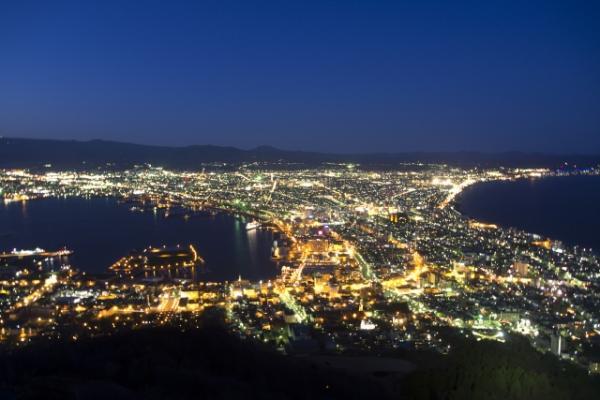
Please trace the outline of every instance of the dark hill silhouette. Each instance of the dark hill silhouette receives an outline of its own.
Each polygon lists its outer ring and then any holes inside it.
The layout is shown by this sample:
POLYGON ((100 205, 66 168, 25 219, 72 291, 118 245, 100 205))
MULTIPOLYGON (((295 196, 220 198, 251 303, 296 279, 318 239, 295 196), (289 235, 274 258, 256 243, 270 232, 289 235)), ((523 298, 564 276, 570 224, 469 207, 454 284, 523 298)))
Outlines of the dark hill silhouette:
POLYGON ((588 376, 587 371, 567 362, 558 360, 553 354, 541 353, 531 347, 527 339, 520 337, 512 337, 507 343, 488 341, 479 342, 458 338, 454 343, 453 349, 448 356, 443 358, 435 365, 426 366, 405 377, 403 391, 413 400, 450 399, 475 400, 479 399, 498 400, 528 400, 532 399, 559 400, 578 400, 595 399, 600 391, 600 379, 596 376, 588 376))
POLYGON ((86 169, 112 164, 119 168, 126 168, 134 165, 147 163, 175 169, 201 169, 206 163, 224 162, 222 163, 275 162, 302 163, 310 166, 325 163, 353 162, 369 166, 396 166, 400 163, 444 163, 452 165, 468 167, 478 166, 485 167, 501 166, 538 167, 557 167, 566 162, 582 166, 594 166, 600 164, 600 155, 563 155, 513 152, 495 153, 465 152, 419 152, 360 154, 332 154, 302 151, 292 151, 282 150, 269 146, 261 146, 248 150, 229 147, 206 145, 197 145, 181 147, 155 146, 99 140, 83 141, 71 141, 10 138, 0 138, 0 168, 33 168, 51 164, 54 169, 65 169, 69 168, 86 169))
MULTIPOLYGON (((238 338, 226 330, 221 312, 215 312, 213 317, 210 313, 200 321, 200 327, 184 332, 175 328, 149 328, 122 332, 107 336, 70 342, 38 342, 24 348, 0 352, 0 398, 37 399, 113 399, 345 399, 514 399, 577 400, 594 399, 600 388, 598 377, 589 377, 584 370, 533 349, 524 338, 514 338, 505 344, 490 342, 478 342, 455 335, 451 355, 445 356, 429 352, 402 351, 385 356, 411 359, 419 368, 406 376, 383 372, 374 374, 362 370, 340 369, 317 362, 309 356, 283 356, 264 344, 238 338)), ((378 354, 364 353, 371 358, 378 354)))
POLYGON ((7 398, 52 400, 57 399, 109 399, 113 400, 154 399, 360 399, 373 395, 380 399, 390 398, 372 378, 364 378, 316 365, 301 359, 284 356, 254 342, 240 340, 218 327, 205 327, 200 329, 185 332, 172 328, 155 328, 120 333, 110 336, 73 342, 35 344, 8 355, 0 356, 0 398, 7 398))

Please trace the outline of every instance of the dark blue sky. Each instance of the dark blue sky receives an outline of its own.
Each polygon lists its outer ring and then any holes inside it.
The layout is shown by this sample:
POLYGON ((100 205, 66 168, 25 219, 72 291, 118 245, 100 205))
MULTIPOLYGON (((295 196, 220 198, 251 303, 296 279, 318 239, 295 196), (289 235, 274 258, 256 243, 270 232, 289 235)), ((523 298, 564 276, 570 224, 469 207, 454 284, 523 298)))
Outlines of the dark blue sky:
POLYGON ((72 1, 0 1, 0 136, 91 139, 98 138, 156 144, 217 144, 249 148, 263 143, 283 148, 341 152, 437 150, 514 150, 556 152, 600 152, 600 1, 474 1, 470 2, 390 1, 227 1, 72 1))

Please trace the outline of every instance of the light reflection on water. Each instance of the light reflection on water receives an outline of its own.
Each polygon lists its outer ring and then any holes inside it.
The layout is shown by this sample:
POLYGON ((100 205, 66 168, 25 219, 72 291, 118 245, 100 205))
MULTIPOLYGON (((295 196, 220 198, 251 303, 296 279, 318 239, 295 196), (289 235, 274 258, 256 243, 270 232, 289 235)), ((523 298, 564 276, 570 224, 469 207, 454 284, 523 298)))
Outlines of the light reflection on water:
POLYGON ((76 252, 68 259, 75 268, 94 273, 105 272, 110 265, 133 249, 142 249, 149 246, 176 245, 186 245, 193 244, 205 260, 207 271, 202 279, 215 281, 237 279, 239 275, 252 280, 267 279, 275 276, 278 271, 275 264, 270 258, 270 251, 274 236, 272 232, 265 230, 246 231, 245 222, 226 214, 213 215, 206 213, 195 214, 187 220, 180 216, 165 218, 160 211, 130 212, 128 205, 120 205, 113 199, 96 198, 92 199, 69 198, 65 199, 48 199, 0 205, 0 251, 8 251, 14 248, 25 249, 40 247, 51 251, 65 246, 76 252))

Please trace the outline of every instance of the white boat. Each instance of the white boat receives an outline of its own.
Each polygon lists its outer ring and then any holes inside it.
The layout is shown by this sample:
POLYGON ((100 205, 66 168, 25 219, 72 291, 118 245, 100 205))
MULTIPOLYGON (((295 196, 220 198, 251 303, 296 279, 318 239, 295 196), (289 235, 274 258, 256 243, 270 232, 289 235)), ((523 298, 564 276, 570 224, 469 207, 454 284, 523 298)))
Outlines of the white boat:
POLYGON ((257 221, 251 221, 253 222, 248 222, 246 225, 246 229, 248 230, 252 230, 256 229, 261 226, 260 225, 257 221))

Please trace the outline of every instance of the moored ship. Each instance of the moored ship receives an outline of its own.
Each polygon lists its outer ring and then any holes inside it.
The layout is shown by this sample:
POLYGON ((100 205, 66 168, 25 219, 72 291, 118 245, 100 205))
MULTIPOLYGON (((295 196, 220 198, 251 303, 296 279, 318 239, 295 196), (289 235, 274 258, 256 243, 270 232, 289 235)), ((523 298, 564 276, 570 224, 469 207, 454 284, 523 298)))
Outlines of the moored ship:
POLYGON ((253 222, 248 222, 246 225, 246 229, 249 231, 254 230, 260 227, 260 223, 259 223, 256 221, 251 221, 253 222))

